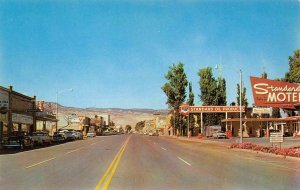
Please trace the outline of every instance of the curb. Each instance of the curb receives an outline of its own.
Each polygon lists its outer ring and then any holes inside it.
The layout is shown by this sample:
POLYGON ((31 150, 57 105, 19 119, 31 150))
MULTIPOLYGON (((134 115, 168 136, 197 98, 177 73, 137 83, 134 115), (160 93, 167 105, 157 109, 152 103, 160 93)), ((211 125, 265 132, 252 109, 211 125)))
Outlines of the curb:
POLYGON ((262 155, 275 157, 283 159, 291 160, 296 161, 300 161, 300 158, 296 157, 288 156, 278 155, 270 153, 266 153, 264 152, 251 150, 247 149, 233 148, 228 148, 234 150, 243 151, 251 153, 260 154, 262 155))
POLYGON ((271 153, 267 153, 259 151, 255 151, 247 149, 234 148, 230 148, 230 143, 223 142, 219 142, 213 141, 206 139, 197 139, 181 137, 173 136, 163 136, 167 138, 175 139, 183 141, 188 141, 201 143, 208 144, 213 144, 218 145, 224 147, 226 147, 233 150, 249 152, 249 153, 260 154, 262 155, 275 157, 283 159, 291 160, 296 161, 300 161, 300 158, 296 157, 286 156, 273 154, 271 153))

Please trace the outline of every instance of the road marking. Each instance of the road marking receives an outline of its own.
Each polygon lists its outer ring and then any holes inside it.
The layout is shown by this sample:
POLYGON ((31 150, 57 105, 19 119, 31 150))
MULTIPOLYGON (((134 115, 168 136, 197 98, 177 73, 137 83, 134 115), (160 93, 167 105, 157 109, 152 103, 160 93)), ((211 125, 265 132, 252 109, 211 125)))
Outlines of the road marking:
POLYGON ((48 159, 35 164, 25 167, 25 169, 30 169, 28 168, 35 167, 36 166, 44 163, 55 159, 57 157, 53 157, 53 158, 48 159))
POLYGON ((192 165, 183 159, 179 157, 177 157, 177 158, 186 164, 190 166, 192 165))
POLYGON ((129 136, 118 152, 113 160, 104 174, 95 188, 95 190, 99 190, 103 185, 103 190, 107 190, 108 187, 115 173, 121 159, 128 143, 130 139, 131 136, 129 136))
POLYGON ((167 149, 163 147, 160 148, 166 151, 167 149))
POLYGON ((69 154, 76 151, 80 150, 82 148, 77 148, 77 149, 70 151, 64 154, 69 154))
POLYGON ((96 142, 89 145, 91 145, 92 146, 98 143, 96 142))

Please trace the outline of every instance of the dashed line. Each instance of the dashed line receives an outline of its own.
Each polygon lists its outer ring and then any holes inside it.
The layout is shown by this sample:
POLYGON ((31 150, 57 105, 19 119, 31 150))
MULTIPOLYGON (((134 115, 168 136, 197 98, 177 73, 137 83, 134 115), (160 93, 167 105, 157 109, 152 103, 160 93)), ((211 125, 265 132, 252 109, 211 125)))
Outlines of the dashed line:
POLYGON ((37 163, 29 166, 25 167, 25 169, 29 169, 30 168, 44 163, 55 159, 57 158, 55 157, 48 159, 37 163))
POLYGON ((92 146, 98 143, 96 142, 89 145, 91 145, 92 146))
POLYGON ((179 157, 177 157, 177 158, 186 164, 190 166, 192 165, 183 159, 179 157))
POLYGON ((73 150, 66 153, 64 154, 69 154, 76 151, 80 150, 80 148, 73 150))
POLYGON ((166 151, 167 149, 163 147, 160 148, 166 151))

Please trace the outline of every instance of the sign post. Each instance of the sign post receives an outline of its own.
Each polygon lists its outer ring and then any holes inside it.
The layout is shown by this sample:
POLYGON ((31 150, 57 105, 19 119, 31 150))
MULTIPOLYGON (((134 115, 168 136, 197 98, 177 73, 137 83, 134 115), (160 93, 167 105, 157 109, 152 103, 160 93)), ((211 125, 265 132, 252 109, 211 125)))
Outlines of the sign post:
POLYGON ((280 150, 281 148, 281 142, 282 144, 284 139, 283 138, 283 134, 280 132, 271 132, 270 135, 270 144, 271 142, 273 147, 273 143, 280 143, 280 150))

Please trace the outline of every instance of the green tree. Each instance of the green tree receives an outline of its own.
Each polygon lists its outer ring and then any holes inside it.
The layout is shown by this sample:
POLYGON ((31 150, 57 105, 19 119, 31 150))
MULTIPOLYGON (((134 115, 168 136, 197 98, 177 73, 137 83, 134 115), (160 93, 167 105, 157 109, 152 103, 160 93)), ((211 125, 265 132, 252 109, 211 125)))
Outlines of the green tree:
MULTIPOLYGON (((246 89, 244 86, 243 89, 241 96, 242 94, 242 106, 245 106, 246 109, 248 106, 248 101, 246 97, 246 89)), ((237 84, 237 104, 239 107, 240 103, 240 84, 237 84)))
POLYGON ((137 123, 136 122, 135 130, 138 131, 144 130, 143 129, 145 125, 145 121, 141 121, 137 123))
POLYGON ((281 108, 272 108, 272 118, 281 118, 280 109, 281 108))
MULTIPOLYGON (((227 104, 226 86, 226 80, 224 78, 220 77, 218 77, 217 85, 216 98, 216 105, 221 106, 226 106, 227 104)), ((221 120, 225 118, 225 113, 219 113, 217 114, 218 122, 216 123, 221 124, 221 120)))
MULTIPOLYGON (((187 102, 190 106, 194 106, 194 94, 192 88, 192 84, 193 83, 189 82, 189 97, 187 102)), ((189 127, 191 131, 193 131, 195 123, 195 121, 194 114, 189 114, 189 127)))
POLYGON ((128 134, 130 132, 132 128, 131 125, 127 125, 125 126, 125 130, 128 134))
POLYGON ((289 56, 289 70, 285 75, 285 81, 287 82, 296 83, 300 83, 300 49, 294 51, 294 55, 293 56, 289 56))
MULTIPOLYGON (((203 106, 208 106, 217 105, 217 99, 216 97, 218 86, 217 82, 213 76, 211 67, 207 67, 199 70, 198 74, 200 78, 199 82, 200 88, 200 94, 199 96, 203 106)), ((203 116, 204 126, 213 125, 217 123, 218 121, 217 115, 215 114, 203 114, 203 116)))
POLYGON ((175 128, 178 129, 183 123, 183 121, 179 115, 179 106, 185 102, 186 96, 186 90, 187 84, 188 84, 186 75, 184 71, 184 67, 183 63, 179 62, 176 66, 174 64, 170 67, 168 72, 165 76, 165 78, 169 81, 163 85, 162 88, 167 97, 167 103, 170 109, 174 109, 176 111, 175 116, 175 128))

